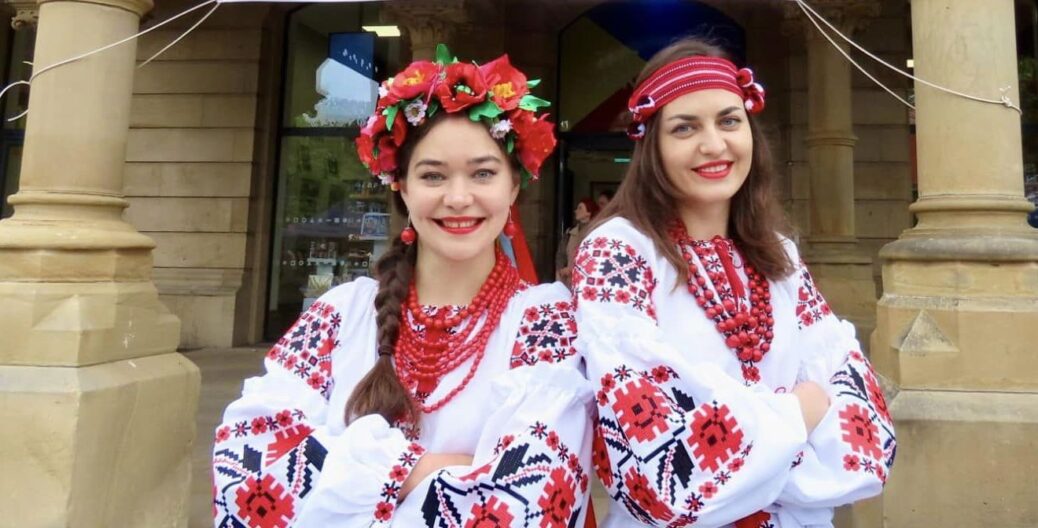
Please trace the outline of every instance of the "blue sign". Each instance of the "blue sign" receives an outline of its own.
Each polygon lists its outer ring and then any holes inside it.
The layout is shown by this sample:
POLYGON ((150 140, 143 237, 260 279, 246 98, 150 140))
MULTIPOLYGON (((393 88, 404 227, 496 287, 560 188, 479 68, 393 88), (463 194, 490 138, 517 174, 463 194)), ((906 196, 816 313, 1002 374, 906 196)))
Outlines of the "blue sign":
POLYGON ((329 50, 329 58, 350 68, 369 79, 374 79, 374 47, 376 34, 368 32, 360 32, 358 33, 334 33, 330 35, 329 50))

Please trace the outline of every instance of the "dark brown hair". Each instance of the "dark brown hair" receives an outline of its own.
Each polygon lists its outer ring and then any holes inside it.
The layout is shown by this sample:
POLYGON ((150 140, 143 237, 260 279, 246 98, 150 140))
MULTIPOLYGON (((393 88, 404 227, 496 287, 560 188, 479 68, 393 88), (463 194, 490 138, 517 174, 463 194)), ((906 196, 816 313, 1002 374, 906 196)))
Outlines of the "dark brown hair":
MULTIPOLYGON (((407 388, 402 385, 396 373, 393 359, 401 325, 408 323, 402 319, 402 306, 414 276, 418 245, 405 245, 398 234, 393 240, 390 247, 374 265, 374 275, 378 282, 378 289, 374 301, 376 312, 376 345, 379 356, 374 366, 355 388, 345 406, 344 417, 348 424, 353 418, 371 414, 379 414, 392 424, 398 420, 417 425, 420 411, 407 388)), ((411 130, 397 154, 398 167, 397 172, 398 181, 403 182, 407 177, 407 171, 415 146, 439 123, 448 118, 467 119, 464 115, 447 114, 441 111, 421 125, 411 130)), ((396 210, 407 217, 408 210, 399 192, 392 192, 392 202, 396 210)), ((516 154, 507 155, 514 179, 518 184, 520 166, 516 154)), ((502 154, 506 153, 504 143, 498 141, 502 154)))
MULTIPOLYGON (((793 264, 784 250, 778 234, 789 234, 789 225, 773 187, 776 176, 769 147, 753 116, 748 116, 753 141, 752 162, 747 179, 732 199, 729 220, 729 233, 749 263, 771 280, 789 276, 793 269, 793 264)), ((588 232, 615 216, 625 218, 653 241, 656 248, 679 272, 682 279, 687 280, 687 264, 666 232, 668 223, 679 217, 677 196, 680 192, 666 175, 659 150, 658 127, 659 112, 646 122, 645 136, 636 143, 626 174, 616 194, 595 220, 588 232)), ((637 78, 638 85, 661 67, 676 60, 692 56, 707 56, 729 58, 721 48, 697 38, 685 38, 661 50, 650 59, 637 78)))

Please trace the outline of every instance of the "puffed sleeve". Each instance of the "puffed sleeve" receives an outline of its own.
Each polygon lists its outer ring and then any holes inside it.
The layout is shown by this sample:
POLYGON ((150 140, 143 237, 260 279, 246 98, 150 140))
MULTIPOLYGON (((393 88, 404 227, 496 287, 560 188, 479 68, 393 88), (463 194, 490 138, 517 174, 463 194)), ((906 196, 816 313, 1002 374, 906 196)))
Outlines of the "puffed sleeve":
POLYGON ((863 355, 852 324, 837 317, 819 292, 802 261, 791 280, 790 290, 795 292, 797 303, 798 346, 804 354, 798 381, 813 381, 825 387, 831 399, 829 411, 809 437, 807 448, 791 473, 791 477, 779 499, 780 504, 787 507, 828 508, 847 504, 877 495, 881 492, 895 458, 896 442, 893 425, 880 383, 867 358, 863 355))
POLYGON ((343 350, 340 337, 351 331, 370 332, 364 323, 371 309, 375 285, 370 281, 340 286, 316 301, 269 351, 265 359, 266 374, 245 381, 241 397, 228 406, 217 429, 213 457, 215 526, 327 526, 367 526, 390 523, 396 506, 400 487, 424 451, 377 415, 363 417, 345 426, 342 408, 332 408, 328 403, 337 379, 333 378, 333 361, 352 361, 359 364, 366 351, 343 350))
MULTIPOLYGON (((597 386, 598 419, 594 441, 594 466, 613 500, 627 509, 635 518, 649 526, 683 526, 692 523, 722 527, 772 504, 785 485, 793 458, 804 446, 806 434, 798 401, 792 394, 775 394, 742 385, 713 364, 694 361, 678 347, 670 345, 656 321, 656 289, 669 290, 673 284, 658 284, 653 243, 624 220, 616 219, 596 229, 580 247, 574 266, 574 289, 578 329, 578 352, 584 355, 589 379, 597 386)), ((686 343, 690 349, 700 344, 686 343)))
MULTIPOLYGON (((567 298, 560 298, 526 307, 512 353, 512 369, 498 376, 488 397, 495 402, 495 410, 486 417, 477 417, 485 422, 470 466, 447 467, 430 475, 402 502, 394 523, 398 526, 466 526, 495 527, 528 526, 553 527, 582 526, 586 513, 591 445, 590 423, 592 391, 581 369, 582 362, 573 349, 575 327, 567 298)), ((564 296, 565 288, 557 286, 564 296)))

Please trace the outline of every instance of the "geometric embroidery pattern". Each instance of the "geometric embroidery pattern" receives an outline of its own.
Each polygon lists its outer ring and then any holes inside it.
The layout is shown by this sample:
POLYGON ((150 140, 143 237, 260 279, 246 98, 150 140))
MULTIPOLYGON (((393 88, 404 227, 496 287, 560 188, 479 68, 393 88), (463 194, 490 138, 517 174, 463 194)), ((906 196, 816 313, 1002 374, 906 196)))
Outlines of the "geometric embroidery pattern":
POLYGON ((333 385, 331 374, 331 354, 337 344, 338 329, 341 324, 341 315, 330 305, 319 301, 313 303, 267 353, 267 359, 306 382, 311 388, 317 391, 327 400, 330 396, 333 385))
POLYGON ((518 333, 511 355, 510 368, 533 365, 539 362, 556 363, 563 361, 575 354, 574 344, 577 328, 571 303, 567 301, 559 301, 554 303, 528 307, 523 314, 518 333))
POLYGON ((490 462, 467 475, 456 477, 441 471, 431 484, 422 506, 426 526, 451 527, 507 528, 513 526, 534 526, 548 528, 572 526, 580 512, 590 482, 579 461, 579 454, 570 450, 556 433, 540 422, 532 424, 524 434, 499 443, 500 451, 490 462), (487 475, 491 478, 476 478, 487 475))
POLYGON ((583 300, 588 301, 608 302, 621 305, 630 306, 656 320, 655 308, 651 297, 657 282, 650 267, 645 259, 635 251, 633 247, 623 241, 604 237, 597 237, 583 242, 578 249, 573 266, 573 289, 576 302, 583 300))
POLYGON ((841 439, 847 450, 843 457, 843 468, 849 472, 861 471, 873 475, 884 484, 896 455, 896 442, 892 422, 884 396, 871 366, 867 359, 859 351, 850 351, 842 367, 830 378, 830 385, 837 389, 832 404, 836 408, 842 435, 841 439))
POLYGON ((745 464, 752 451, 752 443, 747 442, 736 418, 727 406, 714 402, 697 403, 682 391, 678 373, 663 365, 640 372, 622 365, 600 378, 597 400, 599 416, 594 432, 592 456, 597 474, 616 503, 624 506, 634 518, 647 525, 687 526, 698 521, 697 514, 733 477, 745 464))
POLYGON ((800 265, 800 284, 798 290, 797 305, 795 311, 799 329, 803 329, 808 327, 832 313, 831 308, 822 296, 805 264, 801 260, 800 265))

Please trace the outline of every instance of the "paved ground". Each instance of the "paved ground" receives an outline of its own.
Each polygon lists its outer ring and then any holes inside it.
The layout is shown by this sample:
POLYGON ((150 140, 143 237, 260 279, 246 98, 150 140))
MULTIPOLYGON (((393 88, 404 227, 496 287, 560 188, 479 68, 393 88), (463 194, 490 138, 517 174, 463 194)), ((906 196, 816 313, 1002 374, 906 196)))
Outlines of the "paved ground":
MULTIPOLYGON (((190 528, 202 528, 212 526, 210 497, 211 483, 210 460, 214 431, 220 420, 225 406, 239 396, 243 379, 262 373, 262 358, 267 348, 206 349, 185 352, 185 356, 192 360, 201 369, 202 383, 198 413, 196 418, 197 430, 196 442, 193 451, 193 474, 190 518, 189 523, 190 528)), ((593 490, 596 514, 600 519, 605 512, 607 501, 601 485, 596 480, 593 490)))

